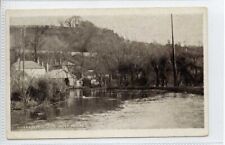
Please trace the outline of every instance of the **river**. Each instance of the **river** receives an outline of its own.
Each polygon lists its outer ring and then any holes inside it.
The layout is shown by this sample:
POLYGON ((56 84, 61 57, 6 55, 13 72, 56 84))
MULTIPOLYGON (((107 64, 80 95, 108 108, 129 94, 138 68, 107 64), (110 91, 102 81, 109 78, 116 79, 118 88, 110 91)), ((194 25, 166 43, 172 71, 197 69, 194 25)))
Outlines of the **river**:
POLYGON ((106 92, 102 93, 90 91, 89 93, 85 93, 79 90, 71 90, 66 100, 62 102, 46 107, 40 108, 36 111, 36 115, 32 112, 25 112, 21 110, 11 111, 11 122, 12 130, 45 130, 64 129, 72 130, 111 129, 148 129, 171 128, 204 128, 204 99, 203 95, 180 93, 172 93, 150 90, 136 90, 134 91, 122 90, 115 92, 106 92))

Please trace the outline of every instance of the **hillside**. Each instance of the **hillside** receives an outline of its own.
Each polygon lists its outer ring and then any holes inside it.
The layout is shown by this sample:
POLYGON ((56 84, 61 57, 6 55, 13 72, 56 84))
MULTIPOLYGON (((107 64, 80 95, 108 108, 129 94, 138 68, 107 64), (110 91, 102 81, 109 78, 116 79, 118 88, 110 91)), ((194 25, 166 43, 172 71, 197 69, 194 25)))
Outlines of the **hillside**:
MULTIPOLYGON (((46 65, 47 63, 51 65, 59 64, 65 61, 69 61, 75 64, 75 68, 71 68, 71 72, 78 76, 85 72, 85 71, 92 70, 101 78, 105 74, 109 75, 117 80, 117 84, 124 85, 141 85, 154 84, 158 87, 160 83, 163 86, 168 83, 172 83, 172 74, 173 74, 171 62, 172 47, 169 43, 165 45, 157 43, 149 43, 126 40, 112 30, 97 27, 92 23, 88 21, 79 21, 79 23, 57 26, 27 26, 25 29, 25 39, 23 39, 22 32, 22 27, 18 26, 10 26, 10 48, 11 64, 15 62, 21 53, 19 50, 25 44, 25 59, 35 61, 39 60, 46 65), (94 55, 89 55, 89 57, 82 55, 87 52, 94 55), (75 54, 82 54, 80 55, 71 56, 72 52, 75 54), (22 40, 26 40, 23 44, 22 40)), ((188 85, 192 84, 197 85, 202 84, 203 79, 203 47, 193 46, 182 46, 177 44, 175 45, 176 51, 176 59, 177 71, 179 83, 188 85)))
MULTIPOLYGON (((37 52, 41 50, 53 51, 72 52, 97 52, 100 50, 109 50, 120 49, 125 47, 129 47, 133 49, 144 48, 148 48, 149 52, 155 55, 159 55, 162 54, 167 53, 171 50, 167 48, 171 46, 154 43, 148 43, 140 42, 125 40, 120 36, 112 30, 97 27, 92 23, 88 21, 80 21, 78 25, 73 27, 63 26, 26 26, 26 36, 25 40, 26 50, 34 51, 35 48, 37 52)), ((23 27, 19 26, 10 26, 10 50, 17 50, 21 47, 22 37, 23 39, 22 33, 23 27)), ((190 47, 187 49, 197 54, 203 54, 203 49, 199 49, 195 47, 190 47)), ((178 52, 186 49, 182 49, 182 47, 178 46, 178 52)))

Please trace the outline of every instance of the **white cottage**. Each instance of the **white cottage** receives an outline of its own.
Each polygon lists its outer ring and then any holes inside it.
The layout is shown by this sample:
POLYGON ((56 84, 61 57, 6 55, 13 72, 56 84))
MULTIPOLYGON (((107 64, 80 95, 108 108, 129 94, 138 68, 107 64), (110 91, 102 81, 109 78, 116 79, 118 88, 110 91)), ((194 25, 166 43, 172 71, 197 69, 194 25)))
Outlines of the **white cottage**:
POLYGON ((22 61, 18 60, 17 62, 12 65, 12 68, 16 70, 17 71, 23 71, 23 64, 24 66, 24 71, 28 76, 34 78, 32 77, 36 78, 43 77, 45 75, 46 71, 44 67, 33 61, 22 61))

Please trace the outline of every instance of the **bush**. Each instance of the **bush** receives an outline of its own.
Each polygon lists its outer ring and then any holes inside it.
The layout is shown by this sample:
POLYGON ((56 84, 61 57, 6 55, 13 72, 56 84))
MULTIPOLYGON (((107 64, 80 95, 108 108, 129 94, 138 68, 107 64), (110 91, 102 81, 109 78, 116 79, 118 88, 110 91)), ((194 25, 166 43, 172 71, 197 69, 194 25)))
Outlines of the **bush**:
POLYGON ((53 102, 62 100, 64 97, 66 90, 67 87, 64 82, 63 82, 59 80, 53 80, 45 78, 41 78, 43 79, 37 79, 34 83, 30 85, 28 92, 29 96, 34 99, 34 100, 39 102, 40 103, 44 101, 45 100, 53 101, 53 102))
POLYGON ((49 84, 47 85, 49 85, 48 92, 48 99, 52 102, 56 102, 62 100, 66 99, 65 98, 65 95, 67 87, 63 80, 49 80, 49 84))
POLYGON ((24 78, 22 72, 16 71, 12 69, 11 68, 10 79, 10 86, 11 96, 10 96, 12 101, 20 101, 24 99, 26 90, 27 90, 31 81, 31 77, 30 79, 26 74, 24 74, 24 78))
POLYGON ((10 80, 11 82, 10 86, 11 92, 11 101, 22 101, 26 98, 27 106, 31 107, 34 104, 36 105, 41 103, 46 100, 55 102, 56 101, 62 100, 65 98, 65 94, 67 87, 65 83, 61 80, 56 80, 45 78, 29 78, 27 75, 24 80, 21 74, 22 73, 16 72, 14 71, 11 76, 10 80), (32 105, 28 105, 31 104, 33 104, 32 105), (22 86, 23 83, 23 88, 22 86))
POLYGON ((87 78, 84 78, 83 81, 83 86, 90 87, 91 87, 91 80, 87 78))
POLYGON ((49 85, 47 80, 39 79, 38 80, 37 79, 35 83, 35 81, 31 84, 30 85, 26 92, 26 94, 29 98, 34 100, 40 103, 44 101, 49 95, 48 88, 49 90, 49 85))

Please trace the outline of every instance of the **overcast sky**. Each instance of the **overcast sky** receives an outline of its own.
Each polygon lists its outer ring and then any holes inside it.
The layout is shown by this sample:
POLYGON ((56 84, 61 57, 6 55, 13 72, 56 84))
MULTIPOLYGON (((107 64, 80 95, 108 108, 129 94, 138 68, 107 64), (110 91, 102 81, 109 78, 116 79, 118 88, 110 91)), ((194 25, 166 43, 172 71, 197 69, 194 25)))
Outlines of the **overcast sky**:
MULTIPOLYGON (((164 44, 169 40, 171 40, 171 27, 170 14, 153 14, 143 15, 145 14, 137 15, 131 15, 133 14, 127 15, 108 15, 100 14, 102 15, 87 14, 83 15, 79 13, 79 14, 84 20, 88 20, 95 24, 95 25, 103 28, 107 28, 113 30, 119 34, 127 39, 140 41, 145 42, 156 42, 164 44)), ((175 43, 179 42, 183 44, 190 45, 202 45, 203 33, 203 18, 201 14, 173 14, 174 22, 174 31, 175 43)), ((32 17, 14 17, 10 19, 10 24, 13 25, 59 25, 59 21, 63 21, 70 16, 44 16, 40 17, 34 16, 32 17)))

